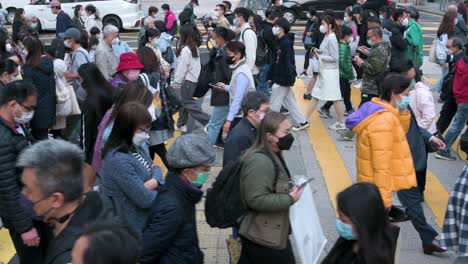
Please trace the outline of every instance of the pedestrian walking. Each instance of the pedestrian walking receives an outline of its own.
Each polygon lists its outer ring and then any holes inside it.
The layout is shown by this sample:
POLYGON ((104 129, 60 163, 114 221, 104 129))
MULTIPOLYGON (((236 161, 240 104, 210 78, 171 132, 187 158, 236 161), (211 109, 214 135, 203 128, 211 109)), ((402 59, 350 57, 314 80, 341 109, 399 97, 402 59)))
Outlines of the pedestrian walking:
POLYGON ((82 5, 76 5, 74 9, 74 15, 72 19, 73 22, 75 27, 80 30, 86 30, 85 25, 85 20, 82 18, 86 18, 85 13, 85 11, 82 5))
POLYGON ((234 10, 235 17, 234 20, 233 25, 237 27, 238 31, 238 40, 244 44, 246 48, 246 63, 250 68, 254 76, 258 74, 259 72, 258 68, 255 63, 256 62, 257 40, 257 36, 255 32, 252 28, 249 23, 249 18, 251 13, 248 9, 243 7, 239 7, 234 10))
POLYGON ((121 85, 138 79, 141 71, 144 67, 139 60, 138 56, 133 52, 129 52, 121 55, 119 64, 117 68, 117 72, 111 82, 114 88, 119 88, 121 85))
MULTIPOLYGON (((348 116, 354 112, 354 109, 351 102, 351 88, 350 83, 355 78, 353 70, 350 44, 348 44, 352 42, 352 31, 349 27, 343 26, 341 28, 341 37, 339 45, 339 63, 340 85, 340 92, 344 102, 345 108, 344 116, 348 116)), ((329 101, 321 108, 329 113, 329 110, 333 104, 333 102, 329 101)))
POLYGON ((226 44, 227 57, 226 62, 232 71, 231 82, 230 80, 229 86, 221 82, 216 83, 216 86, 228 92, 230 100, 228 113, 223 128, 223 135, 227 135, 232 127, 233 128, 242 116, 241 104, 243 99, 247 93, 255 91, 255 82, 250 68, 246 63, 246 49, 244 43, 237 41, 233 41, 226 44))
POLYGON ((302 114, 293 95, 292 87, 295 83, 297 74, 296 71, 294 50, 293 46, 294 40, 293 35, 289 34, 292 25, 284 18, 281 18, 276 21, 273 31, 274 35, 279 39, 279 47, 276 58, 269 73, 268 78, 272 84, 272 91, 270 101, 272 111, 279 112, 283 104, 290 111, 293 121, 296 125, 294 129, 301 130, 307 128, 310 124, 302 114))
POLYGON ((416 68, 418 72, 423 63, 424 52, 423 51, 423 36, 422 29, 421 25, 416 21, 419 16, 419 12, 414 8, 410 8, 412 9, 407 10, 405 19, 403 21, 403 25, 407 27, 404 34, 404 38, 408 44, 406 58, 410 60, 416 68))
POLYGON ((103 35, 103 39, 101 39, 99 44, 95 51, 95 62, 98 67, 101 71, 104 76, 109 81, 116 72, 117 72, 117 68, 119 64, 118 60, 113 51, 112 45, 119 43, 118 32, 118 28, 112 25, 106 25, 103 29, 102 33, 103 35))
POLYGON ((90 4, 86 5, 85 10, 86 14, 87 14, 85 23, 84 24, 86 31, 90 33, 91 29, 91 28, 95 27, 101 30, 103 29, 103 25, 101 17, 99 15, 99 11, 94 5, 90 4))
MULTIPOLYGON (((342 99, 340 89, 339 54, 339 47, 338 38, 340 37, 339 29, 338 29, 334 18, 330 16, 326 16, 322 18, 322 23, 320 27, 320 31, 325 34, 325 37, 320 45, 320 50, 315 49, 314 52, 319 61, 319 73, 317 81, 311 95, 312 95, 312 101, 307 110, 305 116, 307 120, 317 107, 319 100, 328 101, 332 101, 337 115, 337 122, 336 122, 328 128, 334 131, 345 129, 344 122, 342 99)), ((325 112, 323 106, 319 112, 323 117, 331 118, 331 116, 325 112)))
POLYGON ((57 15, 56 20, 56 36, 59 37, 59 34, 62 33, 71 28, 75 26, 72 20, 69 15, 62 10, 62 8, 61 3, 57 0, 52 0, 48 5, 49 8, 51 8, 51 12, 56 15, 57 15))
POLYGON ((448 41, 451 37, 452 39, 455 35, 455 26, 456 14, 452 12, 446 12, 439 27, 437 31, 436 48, 436 53, 437 63, 441 69, 441 77, 438 82, 434 85, 434 89, 438 92, 440 92, 442 88, 444 78, 448 72, 450 57, 450 52, 447 47, 448 41))
POLYGON ((118 111, 114 121, 112 131, 104 147, 101 173, 102 187, 102 192, 113 199, 116 203, 122 205, 123 212, 130 226, 141 236, 150 208, 158 193, 157 189, 164 182, 161 169, 157 166, 152 166, 153 162, 149 155, 146 141, 150 138, 148 132, 151 125, 151 116, 146 107, 136 102, 132 102, 123 105, 118 111))
POLYGON ((44 49, 40 40, 34 37, 29 37, 24 40, 24 44, 28 54, 23 70, 24 72, 23 76, 24 80, 30 81, 36 86, 38 97, 37 104, 34 110, 34 116, 30 123, 33 137, 37 140, 41 140, 48 139, 48 129, 52 127, 56 116, 56 90, 54 70, 53 61, 43 53, 44 49))
POLYGON ((242 245, 242 249, 239 263, 275 263, 294 264, 295 260, 288 236, 290 231, 289 209, 301 196, 303 188, 290 186, 291 176, 282 155, 282 151, 289 150, 295 138, 290 132, 292 125, 284 114, 273 112, 266 115, 260 125, 256 142, 247 152, 243 158, 243 164, 240 174, 240 183, 241 199, 246 205, 247 211, 240 225, 240 234, 242 245))
POLYGON ((391 264, 399 262, 396 258, 398 255, 397 240, 399 239, 399 227, 390 224, 386 216, 386 211, 379 190, 375 185, 367 183, 356 183, 337 194, 337 212, 336 227, 339 237, 330 251, 323 261, 322 264, 353 263, 381 263, 391 264), (368 205, 365 207, 361 206, 364 204, 368 205))
POLYGON ((197 45, 195 33, 191 24, 186 24, 181 27, 180 47, 177 52, 178 56, 178 63, 175 71, 174 82, 176 86, 179 86, 182 102, 182 107, 179 111, 179 117, 174 129, 184 132, 188 131, 186 125, 188 121, 189 115, 204 126, 208 124, 210 117, 209 115, 205 113, 197 103, 193 97, 194 92, 198 82, 198 78, 200 74, 201 67, 199 50, 197 45))
POLYGON ((12 60, 10 59, 7 59, 0 61, 0 89, 4 89, 5 86, 9 83, 16 80, 17 77, 19 73, 17 64, 12 60))
POLYGON ((15 13, 14 20, 13 18, 12 33, 12 37, 14 42, 16 43, 18 39, 17 37, 21 27, 25 24, 25 13, 23 8, 18 8, 15 13))
POLYGON ((154 263, 190 263, 199 264, 204 263, 204 255, 201 250, 197 231, 196 204, 200 202, 204 193, 202 187, 208 179, 210 170, 216 159, 215 149, 202 137, 190 134, 179 137, 173 144, 167 155, 169 166, 174 169, 170 171, 166 177, 166 183, 158 189, 159 193, 151 208, 143 234, 142 242, 143 246, 140 260, 141 264, 154 263))
POLYGON ((319 26, 318 21, 317 12, 315 8, 311 7, 308 11, 307 16, 308 19, 304 30, 302 36, 302 40, 304 47, 306 51, 304 59, 304 63, 303 72, 299 76, 303 78, 307 77, 307 71, 309 67, 312 55, 311 51, 313 47, 318 48, 314 40, 316 40, 316 36, 314 34, 319 26))
POLYGON ((170 6, 168 4, 164 4, 161 6, 164 16, 164 22, 168 33, 173 36, 176 35, 178 30, 177 19, 174 13, 170 10, 170 6))
MULTIPOLYGON (((212 37, 212 43, 216 50, 210 55, 210 59, 212 59, 214 64, 213 71, 213 83, 223 82, 224 83, 230 83, 232 74, 232 70, 226 62, 228 56, 226 48, 226 44, 233 40, 235 37, 235 33, 229 29, 222 27, 215 27, 212 37)), ((230 97, 228 92, 220 89, 212 88, 211 91, 211 97, 210 104, 213 108, 210 120, 207 126, 208 134, 208 142, 213 145, 217 145, 220 133, 229 112, 230 97)))

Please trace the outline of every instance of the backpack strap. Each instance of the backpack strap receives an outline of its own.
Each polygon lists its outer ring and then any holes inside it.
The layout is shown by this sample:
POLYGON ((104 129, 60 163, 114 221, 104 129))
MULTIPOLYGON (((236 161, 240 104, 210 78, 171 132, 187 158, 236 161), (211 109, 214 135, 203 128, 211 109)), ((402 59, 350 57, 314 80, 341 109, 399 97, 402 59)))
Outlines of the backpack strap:
POLYGON ((88 58, 84 52, 80 50, 77 50, 73 55, 72 60, 70 64, 71 65, 72 65, 76 57, 76 54, 79 53, 83 54, 83 55, 85 58, 87 62, 87 63, 91 63, 90 62, 88 58))
POLYGON ((256 34, 254 30, 251 28, 246 28, 246 29, 242 31, 241 37, 243 44, 245 42, 244 39, 244 35, 247 30, 251 30, 251 31, 255 33, 253 34, 256 34))

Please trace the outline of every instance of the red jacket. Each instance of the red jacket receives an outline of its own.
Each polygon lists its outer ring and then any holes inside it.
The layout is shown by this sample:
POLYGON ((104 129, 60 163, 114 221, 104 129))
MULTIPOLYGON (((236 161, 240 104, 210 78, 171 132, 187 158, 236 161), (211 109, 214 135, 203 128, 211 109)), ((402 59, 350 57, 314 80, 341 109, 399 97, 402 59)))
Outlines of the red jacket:
POLYGON ((461 58, 456 64, 453 70, 454 74, 453 91, 457 104, 464 103, 468 103, 468 60, 466 56, 464 57, 466 58, 461 58))

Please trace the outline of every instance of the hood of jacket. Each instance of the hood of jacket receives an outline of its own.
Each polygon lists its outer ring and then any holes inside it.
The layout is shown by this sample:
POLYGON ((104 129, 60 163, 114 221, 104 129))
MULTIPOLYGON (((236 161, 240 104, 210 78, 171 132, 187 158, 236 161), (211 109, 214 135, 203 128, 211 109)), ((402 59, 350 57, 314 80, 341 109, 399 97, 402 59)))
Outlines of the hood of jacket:
MULTIPOLYGON (((468 75, 468 58, 466 55, 462 60, 458 62, 456 67, 454 70, 455 75, 459 76, 462 78, 466 79, 468 75)), ((468 85, 467 83, 466 85, 468 85)))
POLYGON ((366 122, 367 123, 375 117, 377 113, 384 111, 385 111, 385 107, 379 104, 375 103, 371 101, 364 104, 356 111, 352 114, 346 119, 346 127, 349 129, 354 131, 354 132, 359 134, 365 126, 366 122))
POLYGON ((169 34, 166 32, 162 32, 160 36, 160 38, 161 38, 169 42, 170 43, 173 37, 173 36, 169 34))
POLYGON ((167 175, 166 180, 166 182, 164 186, 164 188, 168 189, 172 188, 173 189, 178 193, 182 195, 185 199, 191 203, 196 204, 201 200, 203 195, 203 191, 202 190, 191 185, 192 184, 185 179, 185 178, 177 173, 173 172, 171 172, 167 175))

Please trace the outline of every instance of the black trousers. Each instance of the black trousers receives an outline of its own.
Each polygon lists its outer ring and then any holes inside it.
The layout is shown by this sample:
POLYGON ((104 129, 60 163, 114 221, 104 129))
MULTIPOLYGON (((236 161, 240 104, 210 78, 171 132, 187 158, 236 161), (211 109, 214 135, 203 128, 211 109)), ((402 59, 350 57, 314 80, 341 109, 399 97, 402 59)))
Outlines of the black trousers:
POLYGON ((269 248, 258 244, 251 241, 241 236, 242 249, 240 259, 238 264, 255 264, 260 263, 283 264, 295 264, 295 260, 289 238, 286 249, 282 250, 278 250, 269 248))
POLYGON ((457 105, 455 99, 453 95, 448 95, 450 96, 447 96, 440 112, 440 116, 436 123, 437 130, 442 134, 446 131, 450 124, 457 111, 458 106, 457 105))
POLYGON ((303 69, 308 69, 310 62, 311 56, 310 58, 311 49, 313 48, 309 47, 311 48, 306 48, 304 61, 304 65, 303 69))
POLYGON ((417 185, 420 192, 422 194, 424 193, 426 184, 426 176, 427 170, 422 170, 420 171, 416 171, 417 185))
POLYGON ((372 100, 372 98, 378 97, 378 95, 371 94, 361 93, 361 101, 359 106, 360 108, 363 104, 372 100))
MULTIPOLYGON (((353 109, 350 96, 351 96, 351 88, 348 80, 340 77, 340 87, 341 95, 343 99, 345 105, 346 111, 349 111, 353 109)), ((329 110, 333 104, 333 102, 331 101, 329 101, 325 103, 323 107, 324 108, 329 110)))
POLYGON ((149 147, 150 158, 154 159, 154 155, 156 154, 159 156, 166 167, 169 171, 169 168, 166 157, 167 151, 164 144, 157 144, 159 145, 154 145, 149 147))
POLYGON ((52 231, 49 226, 42 222, 34 221, 34 226, 36 229, 40 238, 40 245, 37 247, 30 247, 24 244, 21 238, 21 234, 9 229, 10 236, 15 247, 19 260, 21 264, 35 264, 40 263, 44 260, 46 255, 49 242, 53 236, 52 231))

